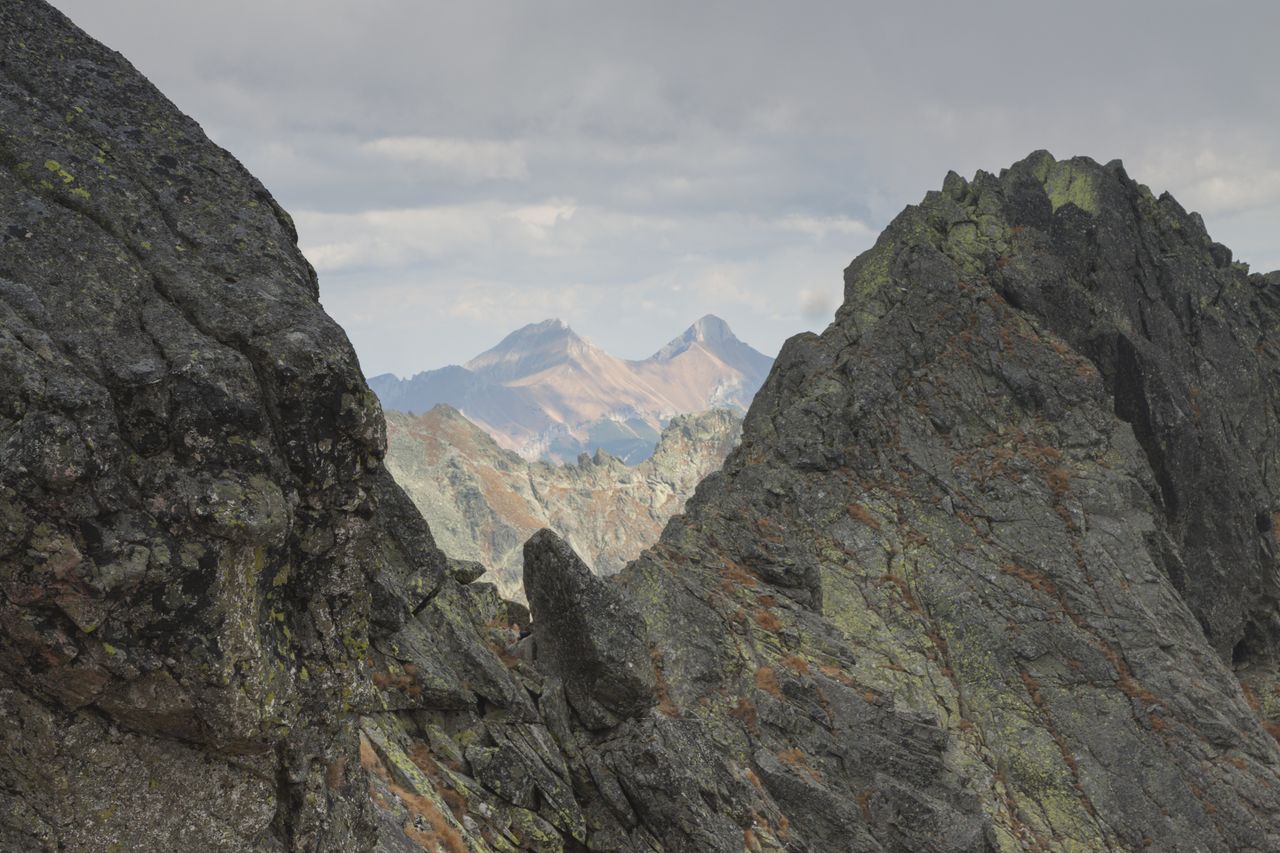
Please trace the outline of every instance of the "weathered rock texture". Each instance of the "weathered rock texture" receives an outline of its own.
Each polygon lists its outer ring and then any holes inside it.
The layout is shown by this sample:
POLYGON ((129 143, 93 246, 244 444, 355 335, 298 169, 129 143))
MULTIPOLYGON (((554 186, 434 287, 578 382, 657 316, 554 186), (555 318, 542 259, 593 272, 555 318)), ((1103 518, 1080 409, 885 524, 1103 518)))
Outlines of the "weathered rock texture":
POLYGON ((562 540, 543 532, 527 544, 533 635, 516 643, 508 628, 528 616, 435 547, 426 526, 383 467, 383 423, 342 334, 323 314, 288 220, 263 189, 122 61, 37 0, 0 5, 0 227, 0 848, 19 850, 646 850, 705 851, 1280 850, 1280 750, 1268 730, 1277 720, 1275 592, 1277 275, 1251 276, 1167 195, 1157 199, 1113 165, 1036 154, 997 176, 957 177, 904 212, 847 272, 846 303, 827 332, 789 341, 747 419, 740 448, 618 582, 593 577, 562 540))
POLYGON ((1266 729, 1277 705, 1274 690, 1242 690, 1232 664, 1272 677, 1275 647, 1276 367, 1277 276, 1252 276, 1168 195, 1157 198, 1128 178, 1119 162, 1058 161, 1042 151, 997 176, 947 177, 943 191, 904 211, 846 272, 846 302, 828 331, 790 340, 746 420, 742 445, 650 551, 622 575, 664 656, 665 681, 673 704, 722 744, 721 756, 760 777, 772 835, 821 849, 841 837, 854 849, 1270 850, 1280 848, 1280 753, 1266 729))
POLYGON ((395 630, 438 582, 445 565, 416 513, 379 462, 384 444, 382 417, 342 331, 320 310, 314 273, 297 250, 293 225, 264 188, 116 54, 93 42, 43 2, 16 0, 0 5, 0 570, 0 845, 3 849, 146 850, 358 849, 375 838, 350 708, 371 702, 373 687, 361 673, 371 630, 395 630))
POLYGON ((522 543, 544 526, 558 532, 598 574, 614 574, 657 540, 668 519, 681 510, 701 479, 719 467, 740 436, 741 418, 726 409, 676 417, 664 429, 653 455, 633 467, 604 452, 581 456, 575 464, 561 466, 528 461, 498 446, 485 432, 450 407, 441 405, 418 417, 387 411, 387 467, 427 520, 440 547, 453 557, 479 562, 491 569, 483 579, 496 584, 502 596, 522 600, 522 543))

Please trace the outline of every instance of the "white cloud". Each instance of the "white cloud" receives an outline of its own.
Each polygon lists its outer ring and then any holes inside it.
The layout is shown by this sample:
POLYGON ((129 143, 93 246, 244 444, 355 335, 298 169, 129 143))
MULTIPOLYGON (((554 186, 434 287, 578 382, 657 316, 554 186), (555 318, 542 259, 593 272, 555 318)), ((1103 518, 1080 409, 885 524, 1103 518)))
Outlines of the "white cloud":
POLYGON ((872 229, 860 220, 837 216, 825 217, 790 215, 777 221, 776 226, 782 229, 802 233, 818 239, 824 239, 833 235, 863 237, 873 234, 872 229))
POLYGON ((1158 192, 1166 188, 1171 189, 1184 207, 1209 215, 1229 216, 1237 213, 1280 204, 1280 148, 1273 138, 1240 131, 1226 134, 1210 131, 1186 138, 1164 141, 1150 148, 1130 164, 1138 178, 1158 192))
POLYGON ((410 371, 468 357, 518 324, 558 314, 621 353, 643 354, 705 312, 721 313, 744 339, 768 351, 789 334, 823 320, 841 297, 840 271, 894 214, 940 184, 946 171, 998 170, 1038 147, 1062 156, 1122 157, 1134 176, 1205 214, 1213 236, 1260 266, 1275 258, 1280 206, 1280 53, 1274 50, 1280 3, 1240 0, 1227 15, 1212 4, 1168 4, 1167 0, 1079 0, 1071 16, 1005 0, 985 4, 814 2, 801 15, 788 3, 610 4, 557 0, 545 3, 424 3, 405 0, 228 0, 219 4, 167 0, 53 0, 91 33, 121 51, 252 170, 295 216, 306 252, 319 269, 325 304, 348 330, 367 368, 410 371), (1046 62, 1044 33, 1072 47, 1073 61, 1046 62), (969 50, 957 66, 955 45, 1000 44, 1001 50, 969 50))
POLYGON ((415 136, 380 137, 362 144, 362 149, 370 154, 406 163, 425 166, 462 181, 500 180, 505 181, 528 181, 529 173, 523 145, 518 141, 503 141, 415 136))

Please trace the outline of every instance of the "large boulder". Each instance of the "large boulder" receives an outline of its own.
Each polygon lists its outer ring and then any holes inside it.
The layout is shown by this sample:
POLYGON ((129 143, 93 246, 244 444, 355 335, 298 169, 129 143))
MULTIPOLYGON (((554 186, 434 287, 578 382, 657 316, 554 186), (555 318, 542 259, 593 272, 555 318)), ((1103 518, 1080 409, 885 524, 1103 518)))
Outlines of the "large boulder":
POLYGON ((524 545, 524 583, 532 617, 537 666, 562 680, 570 703, 584 723, 593 728, 609 727, 622 718, 638 716, 657 702, 655 676, 645 623, 617 586, 594 575, 567 543, 547 528, 535 533, 524 545))

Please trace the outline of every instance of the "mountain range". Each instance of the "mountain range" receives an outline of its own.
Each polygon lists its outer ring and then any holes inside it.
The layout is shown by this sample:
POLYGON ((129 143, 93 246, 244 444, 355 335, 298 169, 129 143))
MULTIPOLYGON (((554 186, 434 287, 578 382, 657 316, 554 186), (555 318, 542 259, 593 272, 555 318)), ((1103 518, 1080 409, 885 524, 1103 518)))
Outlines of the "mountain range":
POLYGON ((386 409, 420 414, 443 402, 489 433, 499 445, 531 460, 567 461, 600 448, 630 465, 651 455, 663 426, 675 415, 724 408, 744 412, 772 366, 772 359, 739 340, 722 319, 708 314, 646 359, 635 361, 618 358, 575 333, 565 322, 553 319, 525 326, 466 363, 418 373, 407 380, 385 373, 367 380, 386 409))
POLYGON ((385 851, 1000 853, 1278 851, 1280 840, 1280 272, 1255 274, 1170 195, 1136 183, 1121 164, 1037 152, 997 173, 949 174, 845 269, 845 301, 823 333, 791 337, 744 418, 740 442, 645 551, 615 576, 597 577, 556 533, 541 529, 524 543, 525 609, 444 552, 386 465, 385 420, 344 331, 325 313, 291 219, 255 178, 127 63, 41 0, 8 0, 0 6, 0 472, 0 850, 385 851))
POLYGON ((531 462, 499 446, 488 434, 444 403, 419 416, 387 411, 387 468, 427 520, 438 544, 450 556, 479 563, 488 570, 482 579, 495 584, 504 598, 524 600, 521 580, 523 543, 540 528, 548 528, 565 538, 597 574, 612 575, 656 541, 668 519, 680 511, 702 478, 719 468, 741 433, 741 418, 731 410, 721 409, 674 417, 663 430, 653 455, 632 467, 602 450, 563 465, 531 462))

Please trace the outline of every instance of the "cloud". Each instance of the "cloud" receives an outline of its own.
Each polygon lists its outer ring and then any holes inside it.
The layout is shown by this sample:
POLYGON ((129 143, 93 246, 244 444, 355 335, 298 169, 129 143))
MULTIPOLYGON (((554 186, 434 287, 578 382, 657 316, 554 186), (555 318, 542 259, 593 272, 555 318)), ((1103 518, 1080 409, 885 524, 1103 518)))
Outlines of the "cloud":
POLYGON ((83 27, 123 53, 257 174, 296 219, 306 253, 320 271, 324 304, 349 331, 367 369, 408 372, 468 357, 518 324, 557 314, 616 351, 642 356, 705 312, 721 313, 744 339, 770 350, 792 333, 824 323, 841 297, 841 270, 901 208, 939 186, 946 171, 998 170, 1037 148, 1125 161, 1132 175, 1204 214, 1212 235, 1260 266, 1277 257, 1274 235, 1280 216, 1280 64, 1280 3, 1243 0, 1224 10, 1188 0, 1079 0, 1070 13, 1014 0, 976 4, 815 0, 794 4, 731 0, 613 4, 560 0, 532 3, 393 0, 231 0, 215 4, 166 0, 52 0, 83 27))
POLYGON ((1223 132, 1215 130, 1202 132, 1187 138, 1167 140, 1152 146, 1130 167, 1136 169, 1138 178, 1156 187, 1179 186, 1178 198, 1185 208, 1199 210, 1202 214, 1227 216, 1280 204, 1280 145, 1272 138, 1263 139, 1246 132, 1223 132))
POLYGON ((805 288, 799 292, 800 313, 807 321, 814 322, 827 317, 833 313, 835 306, 835 300, 830 292, 816 289, 805 288))
POLYGON ((527 181, 529 176, 523 148, 520 142, 412 136, 384 137, 362 143, 363 151, 390 159, 431 168, 465 181, 501 180, 512 181, 527 181))

